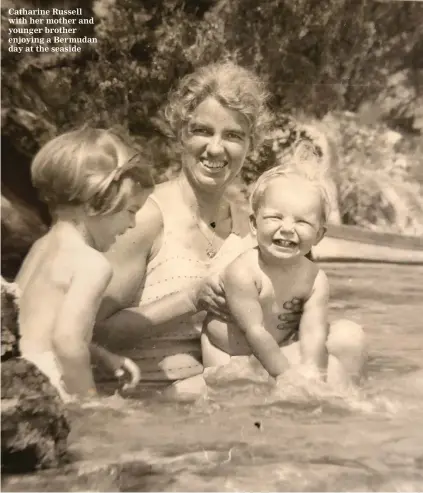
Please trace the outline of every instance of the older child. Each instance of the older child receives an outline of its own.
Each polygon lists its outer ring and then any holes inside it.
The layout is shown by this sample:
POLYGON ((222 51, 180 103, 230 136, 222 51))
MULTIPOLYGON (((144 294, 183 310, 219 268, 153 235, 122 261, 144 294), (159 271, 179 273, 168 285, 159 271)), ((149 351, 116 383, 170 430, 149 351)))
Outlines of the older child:
MULTIPOLYGON (((22 356, 31 361, 48 376, 65 401, 72 395, 86 398, 96 394, 90 361, 90 345, 95 317, 106 288, 112 276, 112 268, 102 253, 112 245, 117 237, 135 225, 135 216, 147 197, 145 189, 154 186, 150 172, 141 161, 138 153, 120 137, 111 131, 86 127, 59 136, 43 146, 34 159, 31 170, 33 183, 43 200, 49 205, 54 220, 50 231, 33 245, 18 274, 16 281, 21 291, 19 320, 21 337, 20 348, 22 356)), ((97 346, 91 345, 92 350, 120 375, 124 369, 130 372, 135 385, 140 378, 138 367, 128 359, 118 357, 97 346)))
POLYGON ((329 336, 328 308, 329 286, 325 272, 304 256, 324 237, 329 208, 325 189, 315 180, 309 178, 297 171, 276 167, 265 173, 258 181, 251 197, 252 214, 250 218, 252 234, 257 238, 257 246, 240 255, 223 273, 223 282, 229 308, 235 321, 235 326, 210 318, 206 320, 202 336, 203 366, 217 366, 227 363, 231 356, 254 354, 271 376, 276 377, 284 373, 292 361, 300 362, 315 375, 325 375, 328 367, 328 350, 336 360, 332 370, 338 374, 331 380, 346 386, 360 378, 363 361, 363 340, 361 328, 354 323, 345 321, 330 330, 336 333, 329 336), (355 333, 354 339, 360 343, 350 346, 348 340, 341 341, 344 328, 355 333), (287 316, 294 311, 302 312, 299 324, 290 322, 287 316), (340 325, 342 330, 336 334, 340 325))

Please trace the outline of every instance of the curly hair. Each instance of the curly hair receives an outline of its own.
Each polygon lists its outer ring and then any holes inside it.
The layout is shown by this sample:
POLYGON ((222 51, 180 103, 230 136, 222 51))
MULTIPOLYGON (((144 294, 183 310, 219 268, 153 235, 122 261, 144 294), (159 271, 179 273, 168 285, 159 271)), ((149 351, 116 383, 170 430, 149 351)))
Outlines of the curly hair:
POLYGON ((225 107, 240 112, 248 121, 251 133, 251 142, 253 149, 261 142, 270 125, 271 115, 267 107, 267 103, 269 95, 264 83, 256 74, 232 62, 226 62, 212 64, 202 67, 181 79, 177 87, 170 96, 168 104, 165 110, 165 115, 176 137, 180 140, 184 129, 192 113, 200 103, 210 96, 213 97, 225 107))

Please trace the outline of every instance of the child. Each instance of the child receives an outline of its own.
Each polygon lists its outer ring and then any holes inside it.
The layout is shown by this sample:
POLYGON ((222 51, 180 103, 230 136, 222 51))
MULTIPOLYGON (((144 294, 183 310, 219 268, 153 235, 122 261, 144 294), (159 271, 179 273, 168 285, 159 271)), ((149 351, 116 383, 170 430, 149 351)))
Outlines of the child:
POLYGON ((120 376, 125 368, 131 375, 133 385, 140 379, 138 367, 130 360, 113 355, 104 349, 90 344, 96 314, 106 288, 112 276, 112 268, 103 254, 114 242, 116 237, 135 225, 135 217, 147 196, 145 189, 152 187, 153 183, 149 169, 140 162, 140 156, 122 138, 110 131, 85 127, 59 136, 42 147, 34 159, 31 168, 32 180, 42 199, 49 205, 54 220, 50 231, 33 245, 18 274, 16 281, 21 291, 19 320, 21 337, 20 348, 22 356, 32 362, 50 378, 64 400, 68 400, 70 396, 89 397, 96 394, 90 361, 90 350, 105 361, 120 376))
MULTIPOLYGON (((328 365, 328 347, 333 347, 333 355, 340 360, 345 359, 345 368, 341 369, 342 360, 335 363, 338 382, 346 386, 360 376, 362 362, 359 357, 351 358, 351 352, 358 352, 358 345, 344 351, 339 336, 343 329, 329 341, 328 305, 329 287, 326 275, 316 264, 304 257, 324 236, 329 212, 328 200, 324 188, 317 182, 294 170, 288 171, 281 167, 275 167, 261 176, 252 193, 251 200, 252 214, 250 218, 251 230, 257 241, 257 246, 241 254, 224 272, 223 280, 228 306, 236 324, 230 325, 210 317, 206 319, 202 335, 203 366, 218 366, 228 363, 231 356, 254 354, 271 376, 277 377, 285 372, 292 361, 300 362, 315 376, 325 375, 328 365), (291 321, 292 311, 301 314, 299 324, 291 321)), ((362 344, 361 328, 352 322, 341 322, 346 331, 355 332, 362 344)), ((344 346, 349 346, 346 338, 344 346)))

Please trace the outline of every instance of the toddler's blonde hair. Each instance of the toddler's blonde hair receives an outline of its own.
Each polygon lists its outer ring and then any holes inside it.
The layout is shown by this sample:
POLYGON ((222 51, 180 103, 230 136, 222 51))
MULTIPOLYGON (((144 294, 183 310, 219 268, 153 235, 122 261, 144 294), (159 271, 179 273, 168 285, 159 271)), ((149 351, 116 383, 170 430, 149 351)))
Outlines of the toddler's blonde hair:
POLYGON ((125 137, 109 130, 86 127, 62 134, 45 144, 36 155, 32 163, 31 170, 32 183, 39 193, 41 199, 48 204, 52 212, 60 206, 79 205, 89 205, 94 213, 100 215, 117 212, 123 208, 134 190, 134 184, 147 188, 153 187, 154 183, 149 167, 144 158, 132 146, 125 137))
POLYGON ((328 193, 324 184, 323 179, 319 179, 318 175, 309 175, 306 170, 300 170, 288 164, 284 164, 269 169, 260 176, 254 185, 250 195, 250 209, 253 214, 256 215, 260 207, 267 188, 270 184, 272 182, 279 178, 285 178, 289 180, 291 178, 299 178, 304 179, 311 183, 318 191, 320 195, 322 215, 322 221, 323 225, 326 225, 328 221, 331 209, 328 193))

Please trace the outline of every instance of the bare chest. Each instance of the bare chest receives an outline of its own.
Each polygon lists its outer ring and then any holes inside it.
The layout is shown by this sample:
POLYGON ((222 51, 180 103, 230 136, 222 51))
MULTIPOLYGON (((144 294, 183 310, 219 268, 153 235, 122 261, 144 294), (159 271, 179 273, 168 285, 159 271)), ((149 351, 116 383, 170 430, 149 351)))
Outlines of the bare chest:
POLYGON ((265 327, 275 338, 279 343, 297 340, 299 325, 304 304, 310 294, 312 286, 307 277, 300 275, 296 279, 286 276, 273 277, 263 276, 261 289, 259 298, 263 313, 265 327))

